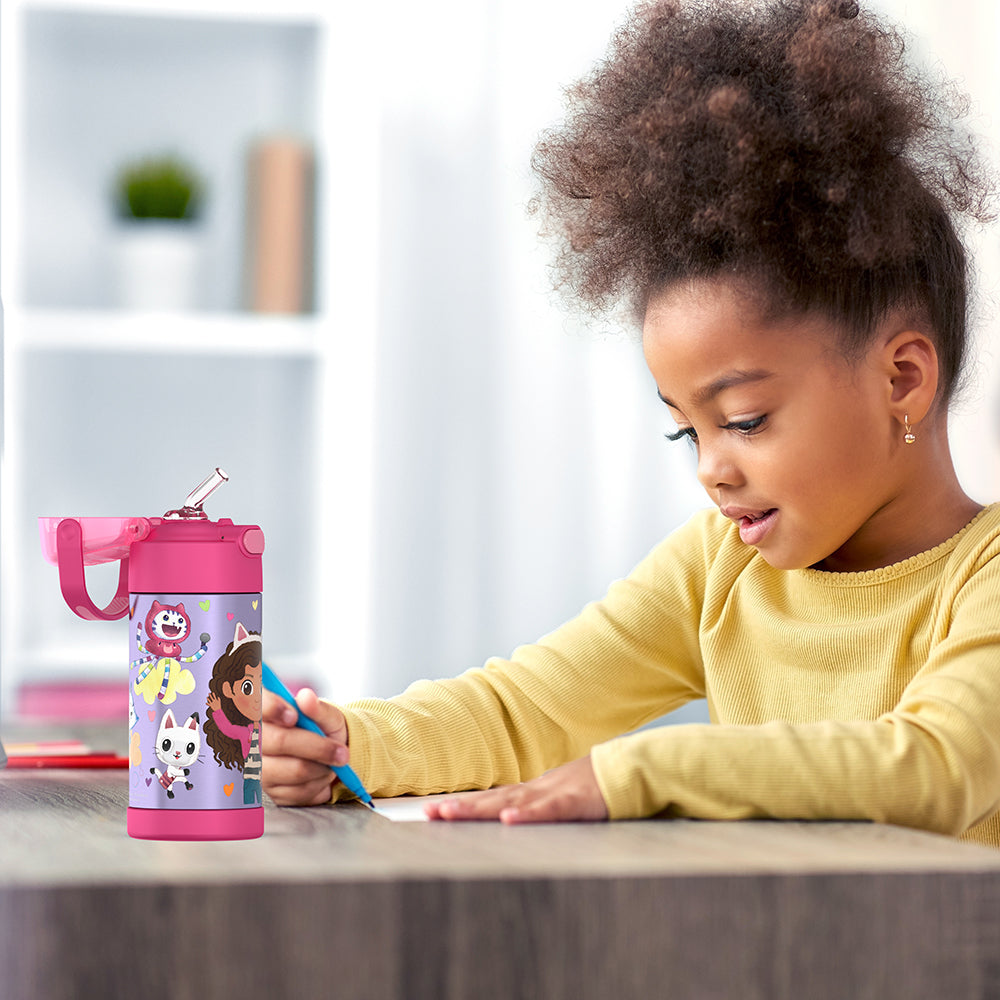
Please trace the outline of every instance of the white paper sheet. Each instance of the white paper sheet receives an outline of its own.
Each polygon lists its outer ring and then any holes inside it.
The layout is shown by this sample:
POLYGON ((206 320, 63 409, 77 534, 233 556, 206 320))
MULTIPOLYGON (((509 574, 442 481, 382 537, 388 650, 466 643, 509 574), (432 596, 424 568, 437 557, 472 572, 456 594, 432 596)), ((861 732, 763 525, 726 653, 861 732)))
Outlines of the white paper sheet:
POLYGON ((427 821, 427 817, 424 811, 424 807, 426 803, 445 798, 455 798, 455 795, 430 795, 426 796, 406 796, 395 798, 373 799, 375 810, 378 814, 396 822, 415 821, 427 821))

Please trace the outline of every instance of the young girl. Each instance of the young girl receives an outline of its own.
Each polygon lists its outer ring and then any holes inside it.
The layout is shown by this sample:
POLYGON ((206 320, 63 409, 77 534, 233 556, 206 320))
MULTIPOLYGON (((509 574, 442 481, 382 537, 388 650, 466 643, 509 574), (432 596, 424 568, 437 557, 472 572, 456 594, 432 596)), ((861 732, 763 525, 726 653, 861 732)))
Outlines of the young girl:
POLYGON ((514 822, 642 817, 867 819, 941 831, 1000 847, 1000 506, 984 508, 962 492, 949 455, 946 412, 961 376, 966 339, 966 259, 955 221, 962 214, 984 219, 989 186, 980 181, 943 99, 903 63, 901 40, 853 2, 666 1, 640 8, 615 38, 609 58, 573 90, 568 118, 535 151, 547 223, 561 234, 562 283, 592 308, 631 304, 642 318, 642 347, 658 393, 678 429, 667 436, 694 444, 699 478, 714 505, 665 540, 600 602, 542 640, 452 680, 416 682, 399 698, 335 707, 305 690, 299 705, 330 734, 326 739, 290 727, 295 714, 270 697, 264 707, 265 788, 278 804, 319 804, 342 796, 327 766, 348 760, 374 795, 489 789, 428 807, 431 818, 514 822), (707 700, 713 724, 635 729, 690 700, 707 700))

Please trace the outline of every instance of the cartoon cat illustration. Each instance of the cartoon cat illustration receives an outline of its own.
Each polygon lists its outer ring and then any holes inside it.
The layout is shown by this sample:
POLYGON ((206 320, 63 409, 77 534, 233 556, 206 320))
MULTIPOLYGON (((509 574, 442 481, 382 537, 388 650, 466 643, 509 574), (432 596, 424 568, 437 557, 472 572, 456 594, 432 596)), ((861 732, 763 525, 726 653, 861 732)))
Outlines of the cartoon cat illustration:
POLYGON ((155 752, 158 759, 167 766, 163 772, 156 768, 150 768, 150 773, 155 775, 166 792, 168 798, 173 800, 175 783, 180 781, 185 789, 190 790, 194 787, 189 778, 191 766, 199 757, 201 746, 201 737, 198 711, 191 714, 183 724, 178 724, 171 710, 168 708, 161 720, 156 739, 155 752))
POLYGON ((154 599, 145 620, 144 625, 147 637, 145 643, 142 642, 142 625, 137 624, 136 640, 139 650, 157 658, 164 657, 180 659, 184 662, 191 662, 204 654, 204 648, 189 658, 181 658, 182 644, 187 638, 191 629, 191 621, 182 603, 175 606, 162 605, 154 599))
POLYGON ((178 694, 189 694, 194 688, 194 679, 189 670, 174 670, 175 664, 195 662, 205 655, 210 637, 208 633, 201 633, 199 650, 188 656, 182 656, 182 644, 190 635, 191 621, 182 603, 175 606, 164 605, 154 599, 143 623, 136 623, 136 645, 142 656, 132 661, 130 668, 143 667, 134 682, 135 691, 142 694, 148 705, 158 698, 166 704, 172 703, 178 694), (143 642, 143 628, 147 636, 143 642))

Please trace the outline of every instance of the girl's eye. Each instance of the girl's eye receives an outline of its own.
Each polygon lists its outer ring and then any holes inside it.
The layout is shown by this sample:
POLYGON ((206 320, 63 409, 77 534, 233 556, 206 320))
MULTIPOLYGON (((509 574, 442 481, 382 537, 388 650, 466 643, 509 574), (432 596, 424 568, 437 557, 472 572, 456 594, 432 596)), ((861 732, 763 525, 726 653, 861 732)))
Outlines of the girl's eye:
POLYGON ((253 683, 250 679, 245 679, 242 684, 242 692, 245 697, 249 697, 252 696, 254 689, 253 683))
POLYGON ((697 442, 697 434, 695 430, 692 426, 680 427, 676 432, 665 434, 666 439, 673 442, 687 439, 692 442, 697 442))
MULTIPOLYGON (((767 421, 767 414, 747 420, 735 421, 720 425, 720 429, 734 431, 743 436, 751 436, 761 430, 767 421)), ((679 427, 676 432, 665 434, 666 438, 671 441, 677 441, 685 439, 697 446, 698 436, 693 426, 679 427)))
POLYGON ((723 429, 732 430, 744 435, 749 436, 759 431, 763 426, 768 418, 765 414, 748 420, 731 422, 723 426, 723 429))

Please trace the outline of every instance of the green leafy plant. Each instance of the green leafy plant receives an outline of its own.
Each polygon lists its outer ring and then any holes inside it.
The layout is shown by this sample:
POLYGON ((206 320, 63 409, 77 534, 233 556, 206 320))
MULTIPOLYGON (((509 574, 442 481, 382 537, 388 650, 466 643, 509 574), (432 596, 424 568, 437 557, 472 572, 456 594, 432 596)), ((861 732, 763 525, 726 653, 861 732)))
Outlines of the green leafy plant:
POLYGON ((157 219, 194 220, 200 211, 203 192, 203 182, 191 167, 176 157, 166 156, 139 160, 124 166, 118 175, 116 183, 117 205, 120 216, 127 219, 157 219))

